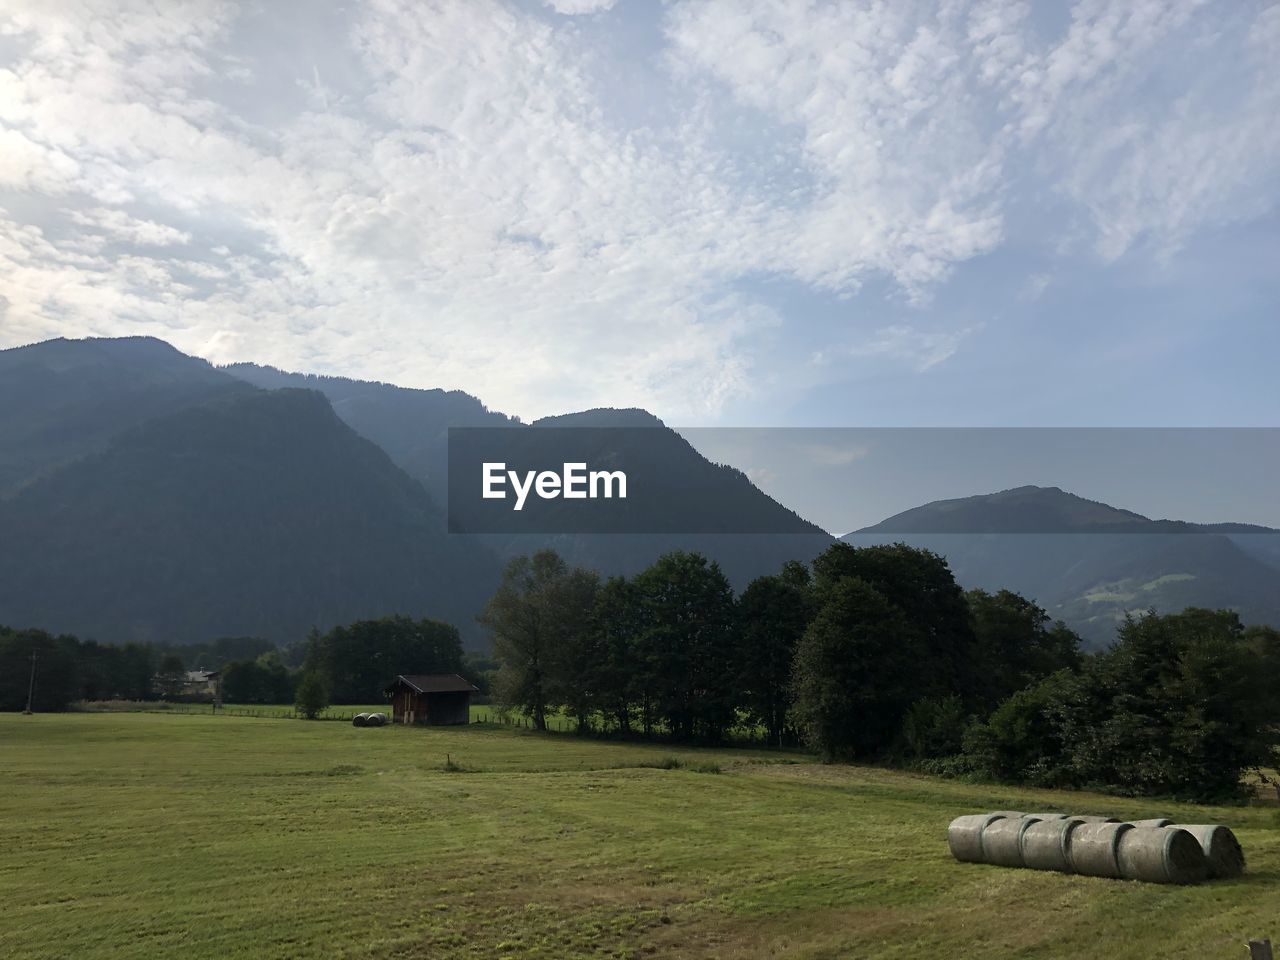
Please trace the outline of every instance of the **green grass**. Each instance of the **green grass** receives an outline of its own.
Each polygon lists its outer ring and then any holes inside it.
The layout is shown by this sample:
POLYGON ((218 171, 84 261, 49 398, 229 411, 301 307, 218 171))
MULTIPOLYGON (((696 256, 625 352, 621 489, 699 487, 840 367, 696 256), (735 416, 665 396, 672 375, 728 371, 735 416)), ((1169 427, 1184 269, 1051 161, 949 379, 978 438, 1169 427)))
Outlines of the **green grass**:
POLYGON ((1274 806, 1220 809, 964 784, 872 768, 820 767, 801 755, 629 745, 481 725, 449 729, 355 728, 347 724, 185 714, 77 713, 62 715, 0 715, 0 956, 23 958, 235 957, 262 958, 879 957, 1083 957, 1240 958, 1247 938, 1280 935, 1280 811, 1274 806), (1006 807, 1227 822, 1237 831, 1250 860, 1244 879, 1183 889, 955 863, 945 849, 945 825, 959 813, 1006 807))

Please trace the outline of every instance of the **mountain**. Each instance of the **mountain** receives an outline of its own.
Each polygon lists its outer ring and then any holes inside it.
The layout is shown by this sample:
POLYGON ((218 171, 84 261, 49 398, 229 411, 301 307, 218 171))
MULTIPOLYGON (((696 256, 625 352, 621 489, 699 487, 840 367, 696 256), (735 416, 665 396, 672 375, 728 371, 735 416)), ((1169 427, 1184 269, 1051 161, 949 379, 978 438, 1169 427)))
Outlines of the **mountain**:
POLYGON ((1280 623, 1280 564, 1267 561, 1280 544, 1280 531, 1246 524, 1198 524, 1172 520, 1155 520, 1050 487, 1024 486, 996 493, 928 503, 847 535, 843 539, 858 545, 900 541, 944 554, 962 586, 992 590, 1007 588, 1036 599, 1053 617, 1063 619, 1093 645, 1106 645, 1126 612, 1152 608, 1164 612, 1195 606, 1236 609, 1246 622, 1280 623))
POLYGON ((487 408, 479 399, 461 391, 406 388, 384 383, 284 372, 272 367, 240 362, 221 369, 225 374, 262 389, 299 388, 318 391, 326 397, 339 417, 358 433, 378 445, 405 471, 422 482, 438 504, 447 503, 447 440, 449 427, 506 427, 520 425, 518 420, 487 408))
POLYGON ((498 581, 502 558, 548 546, 606 574, 636 572, 668 549, 698 549, 717 559, 737 585, 820 551, 832 538, 763 494, 738 470, 706 461, 682 438, 643 410, 595 410, 523 425, 464 393, 292 374, 244 363, 220 370, 151 338, 56 340, 0 353, 0 623, 39 626, 109 641, 195 641, 239 633, 288 642, 316 627, 390 613, 440 617, 456 624, 473 646, 482 640, 474 619, 498 581), (449 535, 444 514, 450 427, 508 427, 540 442, 555 436, 556 427, 644 427, 620 431, 594 452, 664 477, 665 493, 644 506, 642 529, 658 524, 666 533, 449 535), (697 534, 711 516, 725 529, 769 530, 769 534, 697 534))
POLYGON ((0 506, 0 623, 35 625, 110 641, 197 640, 226 635, 257 635, 280 641, 299 639, 310 629, 390 613, 440 617, 474 635, 474 615, 497 583, 499 564, 483 546, 447 535, 443 515, 420 484, 401 471, 384 452, 340 421, 324 397, 315 391, 245 389, 151 419, 114 437, 107 445, 23 487, 0 506))
POLYGON ((158 339, 137 337, 120 339, 52 340, 30 346, 0 351, 0 497, 10 494, 25 484, 84 455, 102 449, 111 438, 161 412, 174 412, 212 398, 250 392, 245 384, 202 361, 185 355, 158 339))
MULTIPOLYGON (((636 520, 639 525, 662 532, 594 534, 589 532, 476 534, 476 538, 505 558, 551 547, 571 562, 609 575, 637 573, 667 550, 697 550, 716 560, 739 589, 756 576, 777 571, 789 559, 809 560, 832 542, 831 536, 762 493, 740 470, 710 462, 659 419, 645 410, 603 408, 543 418, 528 425, 486 407, 479 399, 458 391, 410 389, 387 384, 290 373, 251 364, 237 364, 222 369, 260 388, 304 387, 321 391, 348 425, 386 451, 398 465, 425 485, 439 504, 448 502, 448 430, 452 427, 503 427, 531 432, 522 447, 550 456, 552 445, 545 431, 561 428, 598 431, 592 464, 617 463, 662 483, 670 495, 653 497, 636 520), (710 528, 706 512, 716 512, 721 530, 752 530, 748 533, 689 533, 710 528)), ((554 509, 545 514, 544 530, 573 529, 567 513, 575 508, 562 503, 558 518, 554 509)))

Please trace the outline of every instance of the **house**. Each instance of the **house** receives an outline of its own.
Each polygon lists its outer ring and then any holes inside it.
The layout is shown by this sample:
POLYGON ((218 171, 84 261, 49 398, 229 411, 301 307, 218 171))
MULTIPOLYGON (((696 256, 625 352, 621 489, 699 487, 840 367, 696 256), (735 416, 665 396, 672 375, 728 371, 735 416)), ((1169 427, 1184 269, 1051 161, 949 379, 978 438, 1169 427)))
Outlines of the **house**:
POLYGON ((393 721, 397 723, 440 725, 456 725, 469 723, 471 695, 480 691, 458 674, 442 675, 400 675, 383 691, 392 694, 393 721))
POLYGON ((165 697, 210 698, 216 697, 218 691, 219 671, 192 670, 176 674, 158 674, 152 677, 153 686, 165 697))
POLYGON ((187 693, 215 695, 220 675, 219 671, 192 670, 186 672, 182 683, 187 693))

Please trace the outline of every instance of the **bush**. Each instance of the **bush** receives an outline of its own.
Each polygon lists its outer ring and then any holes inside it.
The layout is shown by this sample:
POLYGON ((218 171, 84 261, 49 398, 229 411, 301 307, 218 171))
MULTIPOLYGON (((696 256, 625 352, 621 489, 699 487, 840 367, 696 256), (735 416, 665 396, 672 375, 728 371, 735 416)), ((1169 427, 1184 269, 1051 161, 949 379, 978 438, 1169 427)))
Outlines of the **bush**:
POLYGON ((945 698, 928 698, 919 700, 908 709, 903 719, 902 738, 902 750, 907 758, 918 762, 929 759, 938 759, 958 755, 962 752, 965 715, 962 702, 958 696, 953 695, 945 698))
POLYGON ((329 692, 323 678, 316 672, 305 673, 297 686, 295 703, 296 709, 308 719, 316 719, 329 705, 329 692))

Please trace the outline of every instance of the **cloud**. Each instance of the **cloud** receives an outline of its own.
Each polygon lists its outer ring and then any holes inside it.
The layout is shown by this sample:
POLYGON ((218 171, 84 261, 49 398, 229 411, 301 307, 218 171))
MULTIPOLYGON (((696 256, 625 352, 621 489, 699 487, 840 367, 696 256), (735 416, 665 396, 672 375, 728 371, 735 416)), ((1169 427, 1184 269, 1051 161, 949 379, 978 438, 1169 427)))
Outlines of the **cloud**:
POLYGON ((616 4, 618 0, 544 0, 544 5, 563 15, 574 15, 587 14, 611 10, 616 4))
POLYGON ((167 246, 188 244, 192 238, 190 233, 150 220, 136 218, 120 209, 94 208, 82 211, 78 210, 70 212, 70 218, 73 222, 90 228, 121 241, 144 246, 167 246))
POLYGON ((922 373, 944 362, 956 353, 962 341, 981 328, 969 327, 953 331, 923 331, 899 324, 882 327, 866 341, 846 346, 843 352, 852 357, 887 357, 904 361, 917 372, 922 373))
MULTIPOLYGON (((752 295, 752 280, 778 277, 818 297, 896 299, 917 315, 880 328, 852 319, 821 357, 882 356, 925 371, 953 356, 974 331, 932 311, 933 298, 959 269, 1007 244, 1058 244, 1066 235, 1107 262, 1141 251, 1168 258, 1199 231, 1260 217, 1276 205, 1277 10, 1186 2, 1076 3, 1065 28, 1044 26, 1029 3, 786 4, 722 0, 650 8, 658 50, 632 45, 632 26, 615 14, 583 23, 497 2, 374 0, 360 7, 320 6, 300 25, 287 8, 192 0, 152 5, 87 2, 29 5, 0 15, 8 59, 0 72, 0 293, 8 303, 0 335, 7 345, 59 334, 153 333, 218 362, 251 359, 288 367, 468 390, 525 418, 602 404, 647 406, 676 422, 713 418, 777 380, 773 347, 806 321, 803 307, 752 295)), ((556 0, 556 13, 606 11, 612 3, 556 0)))
POLYGON ((845 445, 817 444, 807 448, 807 452, 812 463, 822 466, 844 466, 865 458, 870 454, 870 448, 861 445, 852 447, 845 445))

